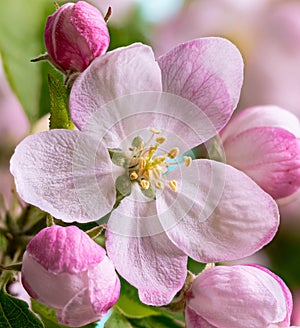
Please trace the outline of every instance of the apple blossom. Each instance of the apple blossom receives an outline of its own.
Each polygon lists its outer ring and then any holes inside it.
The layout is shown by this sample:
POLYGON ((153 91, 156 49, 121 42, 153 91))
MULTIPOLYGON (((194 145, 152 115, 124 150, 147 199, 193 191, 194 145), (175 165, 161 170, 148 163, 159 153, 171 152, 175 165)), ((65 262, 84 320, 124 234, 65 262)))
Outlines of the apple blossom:
POLYGON ((219 266, 205 270, 196 277, 187 295, 186 318, 186 328, 197 328, 201 327, 210 328, 242 328, 246 327, 257 328, 284 327, 290 327, 290 320, 292 309, 292 297, 288 288, 280 278, 270 271, 263 267, 252 265, 237 265, 233 266, 219 266))
POLYGON ((226 158, 227 163, 235 167, 244 172, 248 175, 275 199, 286 197, 296 192, 300 186, 300 143, 299 139, 300 133, 300 124, 298 118, 293 114, 283 109, 276 106, 259 106, 249 108, 241 112, 228 123, 221 133, 221 138, 226 158))
POLYGON ((109 45, 110 38, 106 23, 100 11, 96 8, 84 1, 79 1, 76 3, 67 3, 63 5, 52 14, 47 20, 44 33, 44 39, 47 52, 53 65, 64 72, 68 71, 81 72, 97 57, 105 53, 109 45))
POLYGON ((70 326, 77 327, 96 321, 106 314, 118 299, 120 291, 120 283, 115 271, 112 263, 107 257, 104 249, 89 238, 87 234, 75 226, 64 227, 55 225, 41 230, 29 243, 23 257, 22 274, 22 281, 25 288, 31 297, 50 307, 55 308, 59 323, 70 326))
POLYGON ((71 116, 79 130, 51 130, 27 137, 17 148, 11 162, 11 170, 15 178, 17 190, 23 199, 67 222, 77 221, 82 222, 95 221, 110 213, 106 234, 106 246, 108 254, 121 276, 138 289, 140 299, 146 304, 161 305, 169 303, 184 283, 187 272, 186 265, 188 256, 203 263, 237 259, 252 254, 270 241, 276 232, 279 218, 277 206, 273 199, 243 173, 225 164, 204 159, 191 161, 191 157, 178 155, 211 138, 225 125, 237 103, 242 81, 242 61, 239 52, 229 41, 219 38, 203 38, 180 45, 155 61, 151 48, 141 44, 136 44, 115 50, 96 59, 76 80, 70 95, 71 116))

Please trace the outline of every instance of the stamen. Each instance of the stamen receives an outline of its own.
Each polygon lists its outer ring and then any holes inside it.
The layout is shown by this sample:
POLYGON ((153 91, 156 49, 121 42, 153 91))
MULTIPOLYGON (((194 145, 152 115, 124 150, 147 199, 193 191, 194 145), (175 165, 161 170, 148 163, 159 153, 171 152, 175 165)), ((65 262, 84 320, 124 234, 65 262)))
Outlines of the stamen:
POLYGON ((139 171, 143 171, 146 165, 146 160, 144 158, 140 158, 139 163, 139 171))
POLYGON ((189 156, 184 156, 184 162, 186 167, 189 167, 192 163, 192 158, 189 156))
POLYGON ((166 158, 165 156, 156 156, 154 159, 154 163, 155 165, 165 162, 166 158))
POLYGON ((168 183, 171 189, 175 192, 177 192, 177 188, 178 190, 177 186, 177 182, 174 180, 170 181, 168 182, 170 183, 168 183))
POLYGON ((154 128, 150 128, 150 131, 154 134, 160 134, 161 132, 161 131, 154 128))
POLYGON ((164 187, 164 185, 162 181, 156 181, 155 183, 155 187, 158 189, 163 189, 164 187))
POLYGON ((130 174, 130 180, 136 180, 138 178, 138 174, 134 171, 130 174))
POLYGON ((160 179, 161 177, 161 173, 160 169, 156 168, 153 168, 152 171, 153 174, 156 179, 160 179))
POLYGON ((140 183, 141 187, 146 190, 150 187, 150 182, 146 180, 142 180, 140 183))
POLYGON ((147 180, 150 180, 150 175, 149 170, 145 170, 142 174, 142 177, 147 180))
POLYGON ((168 139, 166 137, 162 136, 161 137, 157 137, 156 140, 156 141, 158 144, 162 144, 168 139))
POLYGON ((179 148, 175 147, 173 148, 169 151, 167 155, 169 158, 173 159, 179 155, 179 148))

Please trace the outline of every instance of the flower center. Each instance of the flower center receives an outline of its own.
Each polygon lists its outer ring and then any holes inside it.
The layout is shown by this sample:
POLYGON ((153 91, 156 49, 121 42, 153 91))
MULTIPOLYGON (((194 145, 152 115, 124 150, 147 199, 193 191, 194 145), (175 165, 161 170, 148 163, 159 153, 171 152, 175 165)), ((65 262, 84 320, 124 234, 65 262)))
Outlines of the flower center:
MULTIPOLYGON (((129 149, 131 153, 129 161, 128 170, 129 177, 132 182, 138 182, 142 190, 148 190, 149 188, 162 189, 165 187, 166 183, 162 177, 168 171, 168 167, 172 165, 177 165, 181 163, 175 161, 171 162, 167 159, 175 159, 179 154, 179 149, 175 147, 169 150, 167 153, 159 154, 160 150, 159 147, 168 139, 161 135, 161 131, 151 128, 150 131, 152 134, 150 138, 146 143, 139 137, 134 138, 132 145, 129 149)), ((168 186, 176 193, 178 186, 177 181, 173 180, 167 182, 168 186)), ((186 166, 190 166, 192 161, 191 157, 185 156, 183 161, 186 166)))

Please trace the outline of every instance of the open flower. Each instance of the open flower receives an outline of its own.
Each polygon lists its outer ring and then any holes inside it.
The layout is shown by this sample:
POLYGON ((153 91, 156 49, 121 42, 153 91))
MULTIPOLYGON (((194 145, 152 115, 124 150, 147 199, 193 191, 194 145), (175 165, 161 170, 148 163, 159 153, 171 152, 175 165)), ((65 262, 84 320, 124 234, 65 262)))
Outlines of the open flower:
POLYGON ((104 249, 89 238, 87 234, 75 226, 64 227, 58 226, 53 226, 41 230, 29 243, 23 257, 22 274, 22 281, 25 288, 31 297, 50 307, 55 307, 58 320, 61 324, 77 327, 96 321, 106 314, 118 299, 120 291, 120 283, 112 263, 107 257, 104 249))
POLYGON ((276 106, 259 106, 246 109, 240 113, 229 122, 221 133, 221 138, 226 157, 227 163, 246 173, 248 175, 267 192, 274 198, 278 199, 289 196, 297 191, 300 186, 300 143, 299 139, 300 133, 300 124, 298 118, 288 111, 276 106))
POLYGON ((233 266, 219 266, 206 270, 198 275, 193 282, 187 297, 186 318, 186 328, 193 328, 203 327, 208 328, 242 328, 246 327, 259 328, 284 327, 290 327, 290 320, 292 309, 292 297, 288 288, 280 278, 270 271, 260 266, 248 265, 237 265, 233 266))
POLYGON ((110 52, 94 61, 76 80, 70 96, 71 113, 79 131, 53 130, 30 136, 18 146, 11 161, 11 170, 15 177, 17 189, 22 198, 67 222, 75 221, 84 222, 99 219, 112 211, 108 223, 106 235, 107 251, 117 270, 129 283, 138 288, 140 299, 147 304, 160 305, 169 303, 185 281, 187 256, 202 262, 210 262, 231 260, 252 254, 272 239, 278 227, 278 209, 274 200, 243 173, 225 164, 203 159, 192 161, 190 157, 177 155, 207 140, 217 133, 228 120, 238 100, 242 78, 242 63, 240 54, 230 42, 219 38, 206 38, 192 41, 177 47, 156 61, 150 48, 141 44, 136 44, 110 52))

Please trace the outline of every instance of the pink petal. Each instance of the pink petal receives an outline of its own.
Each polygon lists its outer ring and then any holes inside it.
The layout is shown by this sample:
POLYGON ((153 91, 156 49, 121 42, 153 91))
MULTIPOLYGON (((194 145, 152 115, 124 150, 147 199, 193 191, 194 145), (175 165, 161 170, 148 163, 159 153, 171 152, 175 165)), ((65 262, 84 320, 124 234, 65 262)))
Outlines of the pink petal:
POLYGON ((111 210, 115 201, 115 188, 112 176, 112 163, 107 151, 100 142, 94 140, 78 131, 60 130, 52 130, 29 136, 18 145, 11 160, 11 171, 14 176, 17 190, 21 197, 27 202, 36 206, 58 218, 68 222, 76 221, 85 222, 99 219, 111 210))
POLYGON ((162 229, 155 213, 155 201, 150 201, 146 203, 134 201, 131 196, 124 199, 119 206, 112 214, 108 223, 108 229, 106 235, 106 246, 108 255, 114 264, 118 273, 131 284, 138 289, 140 300, 146 304, 158 306, 168 304, 183 285, 187 274, 187 256, 178 249, 169 239, 162 229))
POLYGON ((185 312, 185 318, 186 328, 219 328, 215 326, 214 326, 209 323, 204 319, 200 316, 188 306, 187 305, 185 312))
POLYGON ((158 62, 162 71, 162 75, 163 91, 173 93, 189 100, 199 106, 200 110, 204 112, 218 131, 226 124, 238 102, 243 78, 243 63, 241 55, 235 46, 225 39, 219 38, 203 38, 184 43, 176 47, 158 59, 158 62))
POLYGON ((59 323, 65 325, 75 327, 81 327, 88 324, 99 320, 101 316, 95 312, 90 301, 89 296, 89 291, 87 287, 77 294, 68 302, 64 308, 56 309, 56 313, 59 323))
POLYGON ((161 134, 167 138, 166 142, 160 147, 164 152, 168 152, 172 147, 179 147, 180 151, 183 152, 203 142, 212 137, 217 133, 214 127, 204 114, 192 103, 185 99, 169 93, 153 92, 141 92, 141 93, 129 95, 116 99, 104 105, 91 116, 82 130, 91 137, 96 140, 103 141, 106 147, 111 148, 120 148, 127 151, 134 137, 139 136, 146 142, 151 136, 150 128, 154 128, 161 131, 161 134), (183 112, 182 108, 186 109, 183 112))
POLYGON ((62 227, 62 226, 56 225, 43 229, 31 240, 27 246, 27 251, 33 259, 34 259, 47 270, 52 273, 57 274, 64 272, 73 273, 77 273, 88 269, 89 267, 94 266, 103 260, 105 256, 105 250, 97 244, 84 232, 75 226, 62 227))
POLYGON ((90 66, 77 78, 72 88, 70 96, 70 109, 72 118, 77 127, 81 129, 85 124, 92 113, 99 109, 104 104, 114 99, 126 95, 146 91, 161 91, 161 73, 158 64, 155 62, 154 55, 151 48, 141 44, 137 43, 127 47, 119 48, 104 55, 94 60, 90 66))
POLYGON ((261 106, 251 107, 246 109, 242 111, 234 117, 222 131, 221 134, 222 141, 225 142, 227 138, 234 137, 248 129, 256 127, 278 127, 286 130, 293 134, 299 138, 300 136, 300 123, 298 118, 292 113, 284 109, 277 106, 271 105, 261 106))
POLYGON ((300 186, 300 141, 291 133, 281 128, 265 127, 260 127, 247 130, 237 135, 233 138, 228 138, 223 145, 225 152, 227 162, 231 165, 246 173, 264 189, 268 193, 275 199, 282 198, 290 195, 296 191, 300 186))
POLYGON ((274 200, 243 173, 223 163, 206 160, 194 160, 191 167, 173 171, 167 176, 171 180, 176 179, 179 185, 177 194, 166 187, 161 196, 156 199, 158 215, 167 234, 177 247, 194 259, 203 262, 217 262, 238 259, 252 254, 268 243, 274 236, 277 230, 279 222, 278 208, 274 200))
POLYGON ((202 272, 193 282, 188 302, 188 306, 212 325, 217 327, 228 328, 252 327, 255 328, 266 328, 273 323, 283 323, 287 314, 286 299, 281 287, 276 279, 266 272, 255 267, 238 265, 233 267, 219 266, 202 272))
POLYGON ((291 317, 293 309, 293 301, 291 292, 283 280, 278 276, 271 271, 264 267, 257 265, 251 265, 253 264, 249 265, 249 266, 257 268, 265 272, 275 279, 280 286, 285 297, 286 306, 287 312, 285 320, 285 324, 289 325, 290 321, 291 321, 291 317))
POLYGON ((87 276, 87 271, 83 271, 75 274, 69 273, 54 274, 48 271, 40 264, 26 251, 23 256, 22 275, 22 281, 24 286, 31 296, 38 300, 42 303, 48 305, 49 307, 60 308, 64 307, 76 294, 86 288, 87 276))
POLYGON ((116 274, 115 269, 111 261, 105 256, 103 260, 96 266, 88 271, 89 283, 89 294, 90 300, 96 313, 102 316, 107 313, 112 306, 116 303, 119 297, 120 293, 120 281, 116 274))

